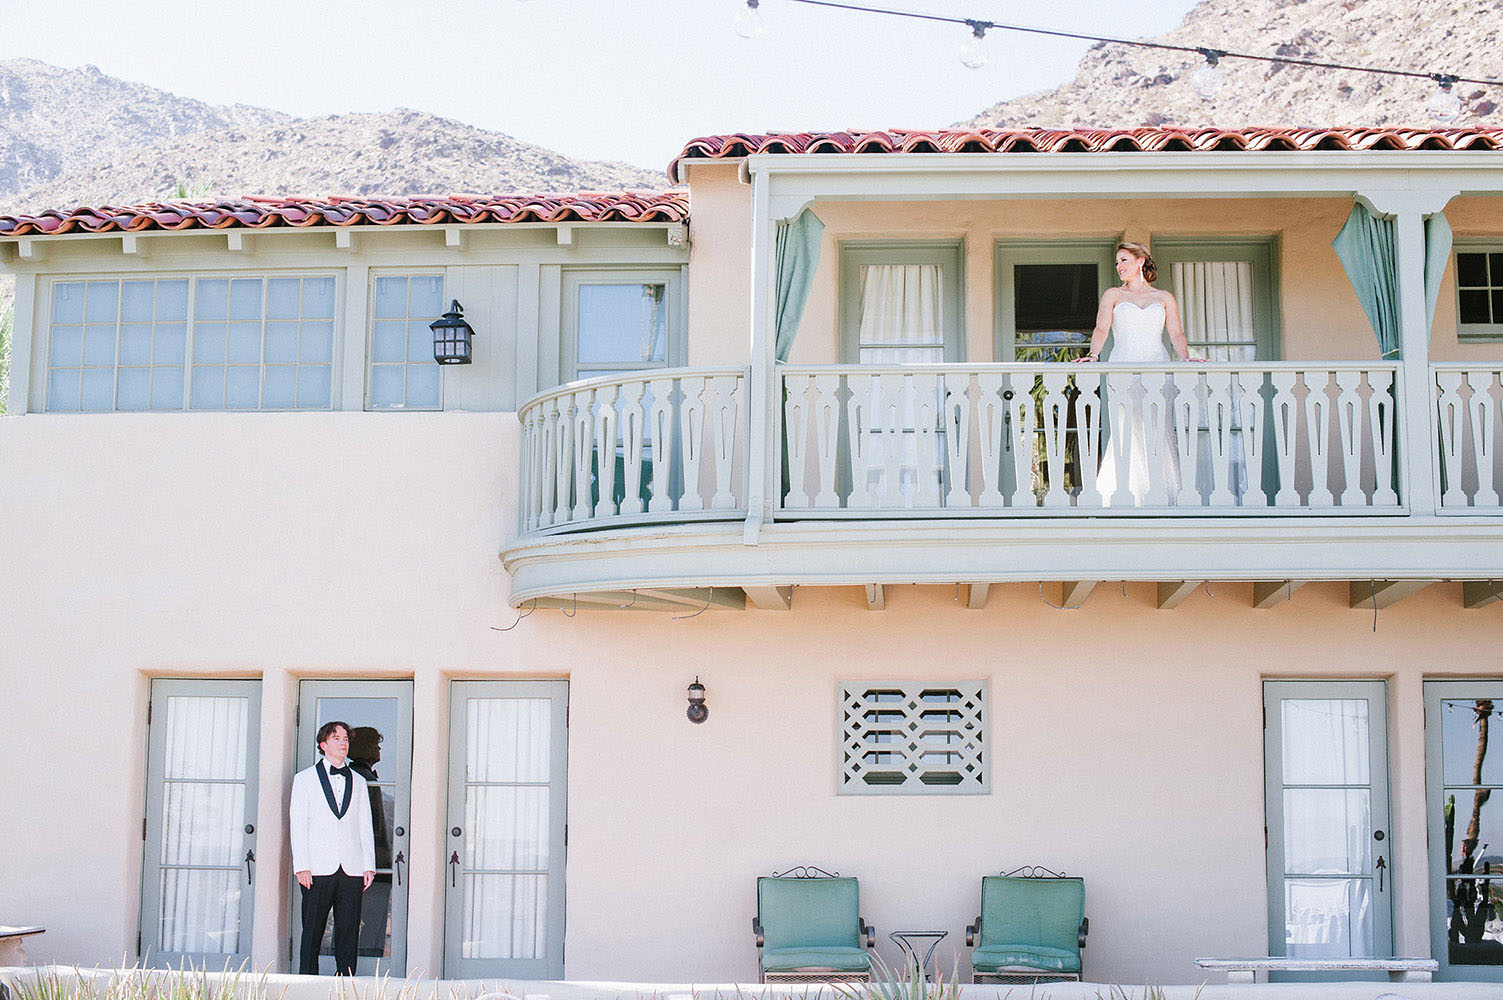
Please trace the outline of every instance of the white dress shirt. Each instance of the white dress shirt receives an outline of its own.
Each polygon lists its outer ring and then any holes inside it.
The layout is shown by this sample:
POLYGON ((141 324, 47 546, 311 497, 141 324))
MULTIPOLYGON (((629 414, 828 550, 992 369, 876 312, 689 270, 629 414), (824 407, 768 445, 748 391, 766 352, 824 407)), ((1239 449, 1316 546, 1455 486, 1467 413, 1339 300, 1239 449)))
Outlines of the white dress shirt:
POLYGON ((337 817, 329 805, 315 764, 294 775, 289 812, 293 872, 308 871, 317 876, 328 875, 342 868, 346 874, 358 876, 375 868, 374 834, 367 781, 352 769, 348 778, 338 774, 329 774, 329 781, 337 804, 343 804, 346 780, 353 783, 349 805, 343 817, 337 817))

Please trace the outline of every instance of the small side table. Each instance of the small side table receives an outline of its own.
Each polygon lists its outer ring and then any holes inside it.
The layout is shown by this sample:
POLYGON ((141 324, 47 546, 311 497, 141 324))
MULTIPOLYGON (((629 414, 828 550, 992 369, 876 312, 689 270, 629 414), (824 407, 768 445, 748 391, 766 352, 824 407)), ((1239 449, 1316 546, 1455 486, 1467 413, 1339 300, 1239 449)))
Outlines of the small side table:
MULTIPOLYGON (((890 932, 889 936, 900 948, 908 959, 916 963, 921 970, 927 969, 936 947, 948 934, 948 930, 906 930, 890 932), (920 959, 917 948, 927 941, 927 947, 920 959)), ((935 973, 939 972, 936 966, 935 973)))

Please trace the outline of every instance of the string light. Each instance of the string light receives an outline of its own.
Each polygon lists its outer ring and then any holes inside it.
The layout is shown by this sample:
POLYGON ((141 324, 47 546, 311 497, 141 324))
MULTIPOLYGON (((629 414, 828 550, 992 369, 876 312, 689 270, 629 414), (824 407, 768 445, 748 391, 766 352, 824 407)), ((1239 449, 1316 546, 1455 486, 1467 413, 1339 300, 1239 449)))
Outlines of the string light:
POLYGON ((983 22, 975 21, 967 21, 972 31, 972 36, 962 43, 959 49, 959 58, 963 66, 970 69, 980 69, 987 63, 987 57, 984 46, 984 38, 987 27, 983 22))
MULTIPOLYGON (((973 36, 961 45, 961 60, 968 68, 978 68, 987 62, 982 43, 985 32, 991 29, 1148 49, 1200 54, 1206 62, 1191 75, 1190 84, 1205 99, 1214 98, 1222 89, 1224 79, 1218 65, 1221 59, 1237 59, 1280 65, 1432 80, 1439 86, 1426 105, 1426 113, 1439 122, 1451 122, 1461 113, 1461 101, 1451 90, 1456 82, 1503 87, 1503 80, 1461 77, 1451 74, 1405 70, 1287 57, 1235 52, 1200 47, 1122 38, 873 6, 839 0, 787 0, 787 2, 854 12, 962 25, 971 30, 973 36)), ((734 19, 737 33, 749 38, 758 36, 765 29, 758 9, 760 0, 746 0, 746 8, 734 19)))
POLYGON ((1426 103, 1425 109, 1431 118, 1443 124, 1454 121, 1461 114, 1462 106, 1460 98, 1452 92, 1452 87, 1457 77, 1445 74, 1433 74, 1432 78, 1437 82, 1437 88, 1426 103))
POLYGON ((745 6, 736 16, 734 20, 734 29, 739 36, 746 39, 753 39, 762 35, 765 30, 765 23, 759 8, 759 0, 746 0, 745 6))
POLYGON ((1208 48, 1199 50, 1205 58, 1205 63, 1193 72, 1190 79, 1192 87, 1199 96, 1206 100, 1214 99, 1224 86, 1224 79, 1218 65, 1220 58, 1228 53, 1222 51, 1208 48))

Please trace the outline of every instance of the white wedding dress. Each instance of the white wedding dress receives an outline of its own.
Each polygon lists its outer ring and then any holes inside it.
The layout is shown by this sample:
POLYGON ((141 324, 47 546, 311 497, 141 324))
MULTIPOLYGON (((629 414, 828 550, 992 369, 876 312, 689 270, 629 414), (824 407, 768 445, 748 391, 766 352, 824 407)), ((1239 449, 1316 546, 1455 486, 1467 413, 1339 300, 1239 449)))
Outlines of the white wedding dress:
MULTIPOLYGON (((1107 417, 1097 484, 1105 507, 1176 504, 1180 488, 1180 468, 1175 446, 1172 413, 1173 391, 1165 392, 1161 375, 1129 376, 1112 375, 1117 397, 1113 399, 1104 383, 1101 393, 1107 417), (1131 499, 1119 492, 1125 488, 1131 499)), ((1106 361, 1157 366, 1169 364, 1172 359, 1164 341, 1166 312, 1163 303, 1157 300, 1143 307, 1123 300, 1114 306, 1112 328, 1113 346, 1106 361)))

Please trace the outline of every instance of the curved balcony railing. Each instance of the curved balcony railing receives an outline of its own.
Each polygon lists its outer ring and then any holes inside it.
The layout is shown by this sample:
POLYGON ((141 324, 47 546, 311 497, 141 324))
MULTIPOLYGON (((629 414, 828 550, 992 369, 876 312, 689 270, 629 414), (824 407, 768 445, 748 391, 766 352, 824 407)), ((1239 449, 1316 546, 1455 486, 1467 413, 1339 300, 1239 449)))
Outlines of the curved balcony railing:
POLYGON ((519 410, 521 425, 520 529, 526 533, 665 521, 732 519, 745 516, 746 370, 732 368, 656 371, 578 381, 531 398, 519 410))
POLYGON ((783 517, 1004 516, 1081 514, 1219 514, 1392 513, 1400 508, 1396 456, 1397 362, 1152 365, 1062 364, 796 366, 781 369, 785 471, 780 512, 783 517))
POLYGON ((1496 513, 1503 507, 1499 497, 1503 487, 1503 398, 1503 365, 1448 364, 1431 365, 1436 393, 1440 464, 1440 500, 1442 510, 1469 510, 1496 513))

